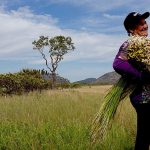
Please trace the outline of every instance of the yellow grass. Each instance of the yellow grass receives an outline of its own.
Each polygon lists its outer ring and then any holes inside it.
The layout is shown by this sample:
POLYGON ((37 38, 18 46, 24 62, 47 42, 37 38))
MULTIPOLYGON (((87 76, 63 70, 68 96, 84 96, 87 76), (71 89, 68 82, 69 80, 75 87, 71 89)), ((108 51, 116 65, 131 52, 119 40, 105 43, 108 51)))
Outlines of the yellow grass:
POLYGON ((82 92, 95 93, 104 94, 106 92, 108 92, 106 91, 112 87, 112 85, 100 85, 98 86, 83 86, 80 88, 74 89, 75 91, 82 92))
MULTIPOLYGON (((90 133, 90 126, 95 115, 99 110, 101 104, 101 100, 105 95, 111 86, 107 85, 108 86, 84 86, 80 88, 75 89, 57 90, 51 91, 53 90, 44 91, 41 93, 36 92, 30 93, 26 95, 7 97, 0 97, 0 120, 2 128, 10 124, 14 124, 15 128, 11 128, 11 130, 18 130, 18 134, 22 134, 22 137, 27 136, 25 132, 21 133, 21 129, 17 128, 17 124, 23 124, 23 127, 29 127, 30 131, 34 135, 38 134, 32 129, 36 128, 38 133, 41 128, 41 134, 47 139, 49 135, 43 135, 45 131, 44 128, 47 128, 47 122, 52 128, 49 133, 54 138, 58 138, 62 132, 62 130, 66 130, 65 134, 67 137, 61 141, 55 139, 51 141, 54 142, 53 146, 60 144, 60 148, 65 149, 69 144, 69 150, 77 149, 81 144, 84 148, 79 149, 91 149, 89 137, 88 133, 90 133), (63 148, 60 142, 63 142, 63 148), (72 137, 71 141, 67 140, 72 137), (71 136, 74 134, 74 137, 71 136), (55 144, 55 140, 57 141, 55 144)), ((135 112, 128 99, 119 108, 116 115, 115 120, 115 125, 116 123, 120 126, 118 132, 114 131, 114 132, 102 147, 106 147, 101 150, 108 150, 109 146, 110 140, 118 144, 116 146, 118 149, 113 150, 118 150, 122 146, 122 142, 119 147, 118 143, 120 142, 120 138, 129 140, 129 147, 132 142, 131 139, 134 139, 135 135, 135 112), (112 138, 113 134, 117 134, 118 142, 112 138), (130 135, 128 139, 128 134, 121 132, 126 128, 130 135), (124 137, 119 137, 123 135, 124 137)), ((4 142, 8 139, 6 135, 5 130, 2 130, 4 142)), ((28 141, 30 136, 26 138, 27 142, 32 142, 32 140, 35 142, 34 147, 38 144, 32 138, 28 141)), ((43 144, 44 144, 45 140, 42 140, 43 144)), ((49 146, 49 142, 45 144, 49 146)), ((36 140, 39 140, 37 135, 36 140)), ((7 143, 10 143, 9 139, 7 143)), ((21 139, 19 143, 22 143, 21 139)))
MULTIPOLYGON (((112 86, 109 85, 105 86, 84 86, 80 88, 75 89, 59 90, 51 91, 53 90, 46 91, 41 94, 39 93, 31 93, 28 95, 17 96, 7 97, 0 97, 0 115, 1 113, 0 121, 9 120, 23 122, 28 122, 37 124, 51 120, 57 123, 62 122, 75 120, 79 120, 83 122, 91 122, 94 116, 99 110, 101 103, 101 99, 104 97, 108 90, 108 89, 112 86)), ((128 99, 125 102, 121 104, 118 110, 116 117, 119 122, 124 125, 127 126, 132 122, 135 126, 135 112, 128 99)))

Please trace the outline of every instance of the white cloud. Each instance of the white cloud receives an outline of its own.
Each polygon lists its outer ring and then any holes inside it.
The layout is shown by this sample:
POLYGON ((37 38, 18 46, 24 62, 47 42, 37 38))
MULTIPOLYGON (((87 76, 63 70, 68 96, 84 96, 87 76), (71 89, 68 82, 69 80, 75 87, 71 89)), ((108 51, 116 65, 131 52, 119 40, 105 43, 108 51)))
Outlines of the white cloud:
POLYGON ((124 17, 121 15, 113 15, 105 13, 104 12, 103 16, 108 19, 115 20, 122 19, 124 17))
POLYGON ((76 44, 77 51, 73 54, 74 53, 70 53, 70 57, 68 59, 72 60, 76 59, 77 60, 91 60, 95 61, 99 60, 104 61, 108 58, 112 59, 114 55, 116 47, 118 47, 121 42, 122 38, 121 40, 120 37, 116 37, 114 36, 101 34, 93 33, 79 33, 72 35, 75 40, 76 44))
POLYGON ((118 34, 119 32, 123 32, 124 29, 122 25, 123 20, 125 16, 123 15, 113 15, 104 13, 104 14, 95 17, 89 16, 85 18, 83 18, 77 21, 84 27, 80 28, 84 30, 84 31, 88 30, 87 31, 91 29, 92 30, 97 30, 98 32, 105 33, 116 33, 118 34))
POLYGON ((17 56, 18 54, 21 55, 21 53, 30 53, 31 50, 32 52, 32 41, 38 37, 38 36, 47 34, 50 31, 51 34, 54 35, 60 32, 60 30, 55 24, 57 23, 57 19, 54 18, 54 19, 50 16, 34 15, 27 7, 18 9, 18 11, 4 12, 5 11, 0 12, 0 18, 1 26, 0 31, 1 35, 0 39, 1 43, 0 46, 1 52, 0 50, 0 55, 2 58, 5 54, 5 57, 12 56, 12 55, 17 56))
MULTIPOLYGON (((49 0, 49 2, 54 3, 70 3, 77 6, 85 6, 90 8, 89 11, 96 11, 103 12, 114 9, 114 10, 119 7, 124 7, 122 6, 126 7, 127 6, 133 9, 136 7, 135 2, 135 0, 124 0, 126 1, 120 0, 110 0, 112 1, 108 0, 103 1, 101 0, 79 0, 81 1, 73 0, 56 0, 58 1, 53 0, 49 0)), ((138 0, 139 7, 140 6, 141 6, 139 2, 138 0)), ((145 1, 145 5, 143 7, 147 5, 145 1)), ((142 4, 143 4, 142 0, 141 0, 142 4)), ((146 1, 149 2, 148 0, 146 1)))
POLYGON ((149 0, 145 0, 143 3, 143 0, 138 0, 138 2, 135 0, 110 0, 112 1, 108 0, 79 0, 81 1, 73 0, 49 0, 50 3, 67 3, 77 6, 81 7, 79 6, 90 8, 87 10, 91 11, 100 12, 106 12, 111 10, 115 10, 119 8, 122 9, 126 10, 130 12, 131 11, 141 11, 139 12, 149 11, 150 0, 149 2, 149 0))
MULTIPOLYGON (((121 19, 129 12, 126 11, 138 11, 143 12, 149 10, 150 1, 146 0, 143 4, 143 0, 139 0, 137 5, 135 0, 128 0, 124 1, 120 0, 107 0, 103 1, 97 0, 82 0, 78 1, 74 0, 33 0, 33 3, 37 2, 45 3, 45 6, 48 2, 51 3, 60 3, 72 5, 77 6, 82 6, 81 9, 84 9, 85 13, 77 18, 77 23, 75 19, 74 19, 71 25, 77 25, 78 29, 82 29, 84 30, 70 29, 62 29, 59 25, 59 19, 46 14, 44 15, 35 14, 30 8, 33 8, 29 3, 30 7, 26 7, 22 7, 17 10, 10 10, 16 3, 16 7, 21 6, 26 3, 21 0, 0 0, 0 20, 1 24, 0 31, 1 35, 0 40, 0 60, 5 63, 5 62, 9 63, 9 61, 14 62, 13 60, 17 60, 18 66, 22 69, 22 66, 18 64, 23 63, 24 66, 31 67, 36 65, 36 67, 41 65, 45 66, 45 62, 43 60, 41 55, 33 50, 32 41, 36 39, 41 35, 51 36, 62 35, 71 36, 76 47, 75 51, 67 54, 62 62, 64 66, 60 68, 62 72, 61 73, 64 77, 68 77, 73 80, 78 80, 81 78, 99 76, 99 73, 103 73, 108 71, 111 69, 112 61, 119 47, 127 36, 124 32, 121 38, 117 31, 121 31, 120 34, 124 30, 123 28, 121 19), (123 12, 124 16, 120 16, 122 14, 119 14, 120 9, 124 8, 123 12), (88 32, 90 28, 95 30, 95 33, 88 32), (110 64, 110 67, 104 67, 104 64, 110 64), (116 13, 111 14, 111 10, 115 11, 116 13), (91 64, 90 68, 85 64, 91 64), (74 64, 75 69, 70 65, 74 64), (82 70, 82 74, 79 73, 79 70, 82 70), (111 33, 116 33, 115 35, 111 35, 111 33), (65 71, 61 68, 66 68, 65 71), (76 65, 77 61, 79 63, 76 65), (92 63, 97 65, 92 65, 92 63), (67 68, 68 66, 71 68, 67 68)), ((63 27, 65 28, 65 23, 63 27)), ((61 22, 61 24, 65 22, 61 22)))
MULTIPOLYGON (((105 57, 105 56, 108 52, 112 53, 115 48, 116 44, 120 39, 120 37, 118 37, 107 35, 95 33, 90 33, 81 31, 69 30, 63 30, 57 26, 58 19, 54 18, 53 19, 50 15, 48 16, 36 15, 31 12, 29 8, 25 7, 26 8, 21 8, 16 11, 6 12, 0 12, 0 18, 1 26, 0 31, 1 35, 0 39, 1 43, 0 48, 0 57, 21 57, 23 58, 29 56, 37 56, 38 54, 33 51, 32 48, 32 41, 37 38, 41 35, 46 35, 53 36, 63 34, 61 35, 71 36, 75 44, 76 50, 65 57, 64 61, 68 61, 84 59, 97 59, 101 57, 105 57)), ((37 62, 37 59, 32 61, 37 62)), ((111 57, 111 53, 110 55, 107 57, 111 57)), ((104 59, 106 58, 101 58, 104 59)))
POLYGON ((28 6, 24 6, 26 7, 20 7, 17 11, 13 11, 12 9, 11 14, 11 15, 16 18, 20 18, 33 22, 37 23, 41 22, 45 24, 55 25, 58 21, 55 17, 54 19, 51 15, 44 14, 46 15, 34 15, 33 13, 28 6))
MULTIPOLYGON (((90 62, 111 62, 114 57, 121 43, 125 39, 117 36, 112 35, 108 35, 100 33, 93 33, 85 31, 81 31, 69 29, 62 29, 58 26, 59 20, 56 18, 54 18, 50 15, 37 15, 32 12, 28 7, 24 7, 14 11, 0 11, 0 20, 1 24, 0 33, 1 33, 0 40, 1 41, 0 48, 0 60, 11 60, 15 60, 19 61, 23 60, 27 63, 23 65, 29 67, 36 64, 37 65, 43 64, 45 67, 45 63, 42 58, 42 57, 39 53, 34 51, 33 48, 32 41, 36 39, 41 35, 53 37, 53 36, 60 35, 71 36, 76 48, 73 52, 67 54, 64 58, 63 62, 66 63, 72 62, 74 63, 79 61, 90 62)), ((67 75, 68 73, 69 79, 75 80, 79 77, 72 73, 72 69, 69 69, 69 71, 61 74, 67 75)), ((97 71, 97 75, 98 73, 100 71, 97 71)))

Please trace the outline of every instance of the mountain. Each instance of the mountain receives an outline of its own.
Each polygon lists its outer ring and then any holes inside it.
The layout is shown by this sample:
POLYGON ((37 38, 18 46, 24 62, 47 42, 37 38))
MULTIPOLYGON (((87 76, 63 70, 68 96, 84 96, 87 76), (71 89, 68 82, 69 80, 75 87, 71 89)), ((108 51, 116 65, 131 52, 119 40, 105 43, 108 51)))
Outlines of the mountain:
POLYGON ((87 79, 79 81, 76 81, 75 83, 88 84, 95 82, 97 79, 95 78, 87 78, 87 79))
POLYGON ((103 75, 96 79, 97 78, 88 78, 84 80, 78 81, 75 83, 79 83, 84 84, 82 83, 87 84, 102 84, 103 85, 108 84, 106 85, 111 84, 109 85, 113 84, 119 79, 120 75, 114 71, 113 72, 109 72, 103 75))
POLYGON ((120 75, 114 71, 112 72, 107 73, 96 79, 97 80, 93 83, 98 84, 112 84, 116 83, 116 82, 120 77, 120 75))

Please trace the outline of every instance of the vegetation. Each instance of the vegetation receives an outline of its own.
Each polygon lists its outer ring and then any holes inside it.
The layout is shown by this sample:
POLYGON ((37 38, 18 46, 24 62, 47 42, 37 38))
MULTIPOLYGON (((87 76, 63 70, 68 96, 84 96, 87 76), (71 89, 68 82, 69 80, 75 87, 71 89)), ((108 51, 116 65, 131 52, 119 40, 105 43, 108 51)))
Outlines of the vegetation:
POLYGON ((0 94, 2 95, 19 94, 20 94, 36 90, 40 91, 44 89, 47 89, 51 87, 51 82, 47 80, 44 80, 43 76, 42 78, 42 72, 40 70, 30 69, 23 69, 23 70, 17 73, 11 74, 13 73, 1 74, 0 77, 0 94))
POLYGON ((40 38, 32 43, 34 45, 34 49, 37 49, 41 54, 46 63, 46 65, 49 70, 51 74, 52 80, 52 88, 55 88, 56 84, 56 70, 60 61, 62 60, 64 55, 68 53, 70 51, 75 49, 74 44, 73 45, 71 37, 57 36, 56 36, 52 38, 47 37, 43 36, 40 36, 40 38), (45 47, 46 48, 48 48, 48 56, 46 56, 46 52, 44 52, 45 47), (48 60, 50 57, 50 63, 48 60))
MULTIPOLYGON (((28 93, 32 91, 37 91, 41 92, 43 90, 52 89, 52 82, 50 76, 50 75, 46 70, 42 69, 43 70, 29 69, 24 69, 19 72, 15 73, 0 74, 0 95, 6 95, 19 94, 28 93)), ((73 88, 77 88, 82 86, 84 84, 76 83, 70 83, 68 80, 61 77, 57 76, 56 84, 56 88, 58 89, 73 88)))
POLYGON ((103 142, 92 145, 90 140, 91 122, 93 119, 94 115, 98 110, 101 103, 101 99, 106 93, 110 86, 99 86, 85 87, 86 86, 74 89, 54 90, 42 91, 41 93, 37 92, 32 92, 18 96, 14 95, 10 97, 0 97, 0 149, 5 150, 59 150, 93 150, 132 150, 133 148, 135 133, 135 114, 133 109, 128 100, 123 103, 118 109, 117 113, 115 117, 113 127, 108 132, 107 136, 103 142))

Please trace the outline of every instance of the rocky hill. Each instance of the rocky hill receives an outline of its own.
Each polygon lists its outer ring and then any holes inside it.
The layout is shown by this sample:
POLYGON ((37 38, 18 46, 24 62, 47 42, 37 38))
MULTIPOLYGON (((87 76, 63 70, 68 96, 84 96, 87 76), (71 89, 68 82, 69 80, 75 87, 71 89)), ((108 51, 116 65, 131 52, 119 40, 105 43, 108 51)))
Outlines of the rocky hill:
POLYGON ((107 85, 110 84, 114 84, 119 78, 121 76, 114 71, 113 72, 109 72, 103 75, 96 79, 97 78, 89 78, 84 80, 78 81, 77 82, 77 83, 86 84, 104 84, 102 85, 107 84, 107 85))
POLYGON ((87 84, 89 84, 94 82, 98 79, 94 78, 87 78, 87 79, 79 81, 76 81, 76 83, 87 84))
POLYGON ((94 81, 93 83, 98 84, 112 84, 116 83, 116 82, 120 77, 120 75, 114 71, 112 72, 107 73, 96 79, 95 83, 94 81))

